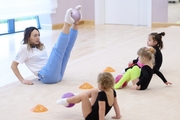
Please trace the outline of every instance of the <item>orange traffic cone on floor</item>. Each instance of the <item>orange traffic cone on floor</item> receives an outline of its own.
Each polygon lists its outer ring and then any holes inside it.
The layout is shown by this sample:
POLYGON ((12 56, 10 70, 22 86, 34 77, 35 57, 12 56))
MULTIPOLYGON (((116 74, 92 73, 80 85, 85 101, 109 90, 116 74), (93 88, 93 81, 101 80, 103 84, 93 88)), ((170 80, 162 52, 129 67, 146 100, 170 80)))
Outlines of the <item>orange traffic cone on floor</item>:
POLYGON ((112 67, 108 67, 103 71, 106 72, 115 72, 115 71, 112 67))
POLYGON ((39 112, 37 113, 41 112, 45 112, 49 110, 48 109, 42 105, 40 104, 37 105, 33 108, 30 110, 33 112, 39 112))
POLYGON ((78 88, 83 89, 92 89, 94 87, 88 83, 85 83, 78 88))

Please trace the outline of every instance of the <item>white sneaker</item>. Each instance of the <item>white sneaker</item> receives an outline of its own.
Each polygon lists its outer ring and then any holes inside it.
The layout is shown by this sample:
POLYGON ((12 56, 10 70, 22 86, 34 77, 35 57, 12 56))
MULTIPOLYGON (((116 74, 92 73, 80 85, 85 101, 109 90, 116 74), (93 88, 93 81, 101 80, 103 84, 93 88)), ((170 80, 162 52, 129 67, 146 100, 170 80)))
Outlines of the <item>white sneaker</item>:
POLYGON ((70 8, 66 11, 65 20, 65 22, 69 24, 73 24, 74 22, 74 20, 71 16, 72 10, 74 9, 70 8))

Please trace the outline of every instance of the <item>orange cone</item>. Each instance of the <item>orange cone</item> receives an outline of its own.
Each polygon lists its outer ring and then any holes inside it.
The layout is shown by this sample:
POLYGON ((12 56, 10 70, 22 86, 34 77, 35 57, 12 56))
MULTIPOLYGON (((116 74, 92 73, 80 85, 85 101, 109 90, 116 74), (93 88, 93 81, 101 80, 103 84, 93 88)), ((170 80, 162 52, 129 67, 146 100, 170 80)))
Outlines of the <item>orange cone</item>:
POLYGON ((108 67, 103 71, 106 72, 115 72, 115 70, 113 68, 109 67, 108 67))
POLYGON ((94 87, 88 83, 85 83, 78 88, 83 89, 92 89, 94 87))
POLYGON ((42 105, 40 104, 37 105, 33 108, 30 110, 33 112, 44 112, 48 111, 48 109, 42 105))

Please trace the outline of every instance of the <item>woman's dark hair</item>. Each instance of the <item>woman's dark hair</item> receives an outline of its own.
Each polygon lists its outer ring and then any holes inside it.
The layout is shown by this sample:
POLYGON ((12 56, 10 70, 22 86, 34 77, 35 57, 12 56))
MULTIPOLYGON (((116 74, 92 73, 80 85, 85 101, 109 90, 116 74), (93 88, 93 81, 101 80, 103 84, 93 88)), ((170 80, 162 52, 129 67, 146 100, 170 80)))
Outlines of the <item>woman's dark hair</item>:
POLYGON ((36 47, 38 49, 43 50, 44 46, 41 42, 39 44, 35 45, 31 43, 30 44, 29 38, 33 30, 37 30, 39 33, 39 30, 35 27, 27 27, 24 31, 24 33, 23 44, 27 44, 28 49, 30 49, 36 47))
POLYGON ((162 36, 165 36, 165 32, 157 33, 156 32, 154 33, 149 34, 152 36, 153 40, 157 42, 157 46, 161 49, 163 48, 163 45, 162 36))

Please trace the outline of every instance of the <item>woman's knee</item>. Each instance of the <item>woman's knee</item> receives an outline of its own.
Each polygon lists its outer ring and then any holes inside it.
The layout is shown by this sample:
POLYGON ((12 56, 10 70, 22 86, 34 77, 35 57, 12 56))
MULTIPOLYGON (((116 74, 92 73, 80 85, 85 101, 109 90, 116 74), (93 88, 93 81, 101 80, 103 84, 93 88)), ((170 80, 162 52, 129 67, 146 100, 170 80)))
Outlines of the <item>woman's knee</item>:
POLYGON ((62 81, 56 78, 50 77, 45 76, 43 79, 40 80, 45 84, 54 84, 59 82, 62 81))

